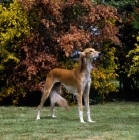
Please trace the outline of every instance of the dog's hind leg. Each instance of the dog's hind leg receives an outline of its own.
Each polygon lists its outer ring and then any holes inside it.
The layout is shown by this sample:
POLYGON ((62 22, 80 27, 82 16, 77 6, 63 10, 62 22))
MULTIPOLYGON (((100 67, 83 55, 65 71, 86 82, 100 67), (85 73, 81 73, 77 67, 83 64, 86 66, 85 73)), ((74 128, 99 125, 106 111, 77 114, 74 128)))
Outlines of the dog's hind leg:
POLYGON ((46 90, 43 94, 41 100, 41 101, 37 109, 37 119, 36 117, 37 120, 40 119, 40 112, 42 107, 44 103, 48 97, 50 92, 50 90, 46 90))
POLYGON ((50 94, 50 99, 51 105, 50 109, 51 117, 53 118, 57 117, 54 115, 54 108, 56 101, 56 94, 62 94, 60 93, 61 91, 61 87, 60 89, 61 83, 59 82, 54 84, 50 94))
POLYGON ((37 119, 36 117, 37 120, 40 119, 40 112, 42 107, 44 103, 48 97, 51 91, 53 85, 53 81, 49 80, 49 82, 47 82, 47 79, 44 87, 44 91, 42 96, 41 101, 37 109, 37 119))
POLYGON ((55 83, 51 91, 50 96, 51 106, 50 110, 51 116, 52 118, 56 117, 54 114, 54 110, 53 110, 56 102, 59 106, 66 108, 64 109, 68 110, 68 106, 67 102, 61 95, 61 84, 62 83, 58 82, 56 83, 55 83))
POLYGON ((50 109, 51 117, 53 118, 57 117, 54 115, 54 107, 56 102, 55 99, 55 92, 57 91, 52 90, 50 94, 50 99, 51 105, 50 109))

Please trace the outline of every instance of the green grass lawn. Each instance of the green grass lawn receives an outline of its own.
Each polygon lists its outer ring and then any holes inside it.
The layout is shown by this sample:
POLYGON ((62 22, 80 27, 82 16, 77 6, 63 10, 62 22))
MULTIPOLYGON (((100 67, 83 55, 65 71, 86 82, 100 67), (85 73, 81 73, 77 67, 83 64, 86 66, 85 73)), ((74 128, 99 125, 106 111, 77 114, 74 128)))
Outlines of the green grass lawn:
MULTIPOLYGON (((78 140, 82 139, 87 140, 139 140, 139 103, 121 102, 109 103, 102 105, 101 104, 97 105, 91 105, 91 113, 92 119, 96 121, 96 123, 90 123, 86 122, 85 124, 80 123, 77 112, 77 106, 70 107, 68 112, 64 111, 64 109, 60 107, 55 107, 55 115, 58 117, 53 119, 49 117, 49 107, 43 107, 41 113, 41 120, 36 120, 36 108, 32 107, 0 107, 0 140, 78 140)), ((85 121, 87 116, 84 115, 85 121)))

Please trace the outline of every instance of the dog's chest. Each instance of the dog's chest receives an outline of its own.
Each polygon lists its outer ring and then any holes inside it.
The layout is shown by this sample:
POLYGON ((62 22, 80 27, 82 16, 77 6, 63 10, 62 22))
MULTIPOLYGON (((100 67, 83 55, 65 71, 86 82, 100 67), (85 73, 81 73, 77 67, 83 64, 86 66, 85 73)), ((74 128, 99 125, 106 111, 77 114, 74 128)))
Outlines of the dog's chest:
POLYGON ((85 91, 84 90, 89 83, 90 85, 90 80, 91 82, 90 77, 86 77, 82 79, 80 84, 78 85, 81 87, 73 86, 74 85, 71 86, 63 84, 62 84, 66 89, 67 90, 71 93, 75 93, 74 94, 78 93, 78 90, 76 89, 81 89, 81 91, 85 91))
POLYGON ((85 77, 82 81, 82 89, 84 90, 88 84, 90 84, 91 79, 89 78, 91 77, 85 77))

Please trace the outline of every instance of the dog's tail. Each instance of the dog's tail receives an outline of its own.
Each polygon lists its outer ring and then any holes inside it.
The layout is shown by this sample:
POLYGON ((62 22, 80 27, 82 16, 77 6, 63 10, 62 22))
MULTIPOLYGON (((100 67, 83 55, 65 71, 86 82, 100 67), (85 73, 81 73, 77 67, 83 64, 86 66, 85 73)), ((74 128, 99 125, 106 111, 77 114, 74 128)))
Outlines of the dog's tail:
POLYGON ((55 104, 56 103, 60 106, 66 108, 64 109, 68 110, 68 104, 66 99, 65 99, 59 94, 54 90, 51 90, 50 98, 51 102, 51 104, 55 104))

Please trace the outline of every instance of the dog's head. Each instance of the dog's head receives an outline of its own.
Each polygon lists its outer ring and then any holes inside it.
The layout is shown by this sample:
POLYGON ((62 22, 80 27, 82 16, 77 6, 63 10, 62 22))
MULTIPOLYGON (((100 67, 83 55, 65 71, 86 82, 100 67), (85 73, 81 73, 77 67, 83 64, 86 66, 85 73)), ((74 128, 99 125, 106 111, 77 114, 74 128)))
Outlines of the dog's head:
POLYGON ((96 49, 90 48, 86 48, 83 52, 86 57, 87 58, 91 60, 95 60, 100 57, 101 52, 100 54, 100 52, 95 50, 96 49))
POLYGON ((101 53, 100 52, 95 50, 96 49, 90 48, 86 48, 82 53, 81 51, 80 57, 83 59, 87 59, 91 61, 98 59, 101 55, 101 53))
POLYGON ((81 51, 80 58, 82 67, 81 70, 85 67, 87 67, 85 66, 89 64, 87 63, 91 63, 97 60, 101 55, 101 53, 100 52, 95 50, 96 49, 90 48, 86 48, 82 53, 81 51))

